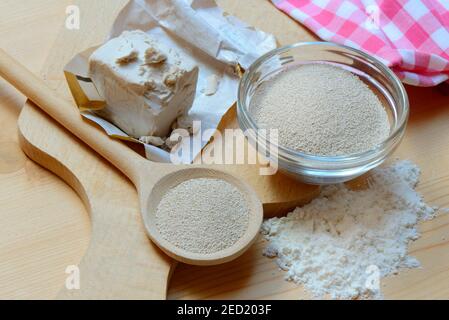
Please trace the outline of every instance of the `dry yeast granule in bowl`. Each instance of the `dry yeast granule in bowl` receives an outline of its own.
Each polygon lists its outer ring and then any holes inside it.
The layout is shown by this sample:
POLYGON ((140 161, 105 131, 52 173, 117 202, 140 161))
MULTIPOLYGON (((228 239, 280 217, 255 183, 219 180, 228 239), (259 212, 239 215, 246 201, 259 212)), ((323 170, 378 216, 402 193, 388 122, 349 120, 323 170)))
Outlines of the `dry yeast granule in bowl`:
POLYGON ((409 105, 406 92, 401 82, 390 69, 378 60, 363 52, 344 46, 326 42, 306 42, 284 47, 271 51, 259 59, 247 70, 240 84, 238 102, 238 119, 249 140, 259 151, 278 164, 280 169, 307 183, 318 184, 329 184, 349 181, 380 165, 394 150, 399 144, 404 134, 409 114, 409 105), (276 130, 276 139, 272 139, 274 132, 267 129, 276 130))

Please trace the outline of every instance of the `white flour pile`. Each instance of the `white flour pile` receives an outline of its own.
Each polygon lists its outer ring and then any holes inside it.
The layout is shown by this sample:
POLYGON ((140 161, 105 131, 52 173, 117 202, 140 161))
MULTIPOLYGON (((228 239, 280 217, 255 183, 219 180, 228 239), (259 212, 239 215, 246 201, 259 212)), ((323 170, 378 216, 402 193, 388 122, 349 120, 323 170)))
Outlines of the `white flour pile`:
POLYGON ((371 149, 383 141, 389 136, 390 128, 388 116, 381 102, 369 87, 355 75, 348 71, 334 66, 323 64, 312 64, 296 67, 282 72, 258 87, 251 101, 250 110, 258 126, 262 128, 279 130, 279 144, 295 150, 315 155, 332 156, 363 152, 371 149))
POLYGON ((206 178, 186 180, 166 193, 158 206, 156 214, 156 225, 163 238, 178 247, 194 253, 208 254, 220 251, 233 245, 240 239, 248 228, 249 218, 249 209, 243 194, 233 185, 223 180, 206 178))
POLYGON ((333 298, 349 299, 354 298, 381 298, 380 289, 372 286, 372 273, 378 270, 381 276, 386 276, 396 272, 401 268, 414 268, 419 266, 419 262, 408 254, 408 244, 419 237, 417 223, 421 220, 429 219, 434 216, 436 209, 428 206, 414 189, 418 181, 420 172, 417 166, 408 161, 400 161, 389 167, 376 169, 373 174, 369 189, 361 191, 351 191, 343 185, 328 186, 323 188, 321 196, 309 204, 292 212, 286 217, 268 220, 264 223, 262 231, 270 242, 265 251, 266 256, 277 257, 279 266, 287 272, 287 279, 303 285, 318 298, 328 294, 333 298))

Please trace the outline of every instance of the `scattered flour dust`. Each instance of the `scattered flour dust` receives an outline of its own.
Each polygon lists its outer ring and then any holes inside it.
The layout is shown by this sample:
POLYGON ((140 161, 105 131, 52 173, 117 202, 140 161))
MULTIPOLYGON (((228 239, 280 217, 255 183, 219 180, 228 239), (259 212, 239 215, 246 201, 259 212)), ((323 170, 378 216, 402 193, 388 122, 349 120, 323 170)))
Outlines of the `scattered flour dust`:
POLYGON ((415 268, 420 266, 419 261, 408 255, 408 242, 418 239, 417 222, 435 217, 436 208, 427 205, 414 189, 419 179, 420 171, 418 167, 409 161, 400 161, 390 166, 377 169, 373 172, 369 189, 361 191, 351 191, 342 184, 324 187, 320 196, 308 205, 296 209, 285 217, 267 220, 263 226, 262 231, 269 243, 265 250, 265 255, 269 257, 277 257, 280 268, 288 272, 287 279, 303 285, 317 298, 323 298, 326 294, 337 299, 377 299, 383 297, 377 284, 380 279, 371 279, 372 275, 386 276, 398 272, 400 268, 415 268))

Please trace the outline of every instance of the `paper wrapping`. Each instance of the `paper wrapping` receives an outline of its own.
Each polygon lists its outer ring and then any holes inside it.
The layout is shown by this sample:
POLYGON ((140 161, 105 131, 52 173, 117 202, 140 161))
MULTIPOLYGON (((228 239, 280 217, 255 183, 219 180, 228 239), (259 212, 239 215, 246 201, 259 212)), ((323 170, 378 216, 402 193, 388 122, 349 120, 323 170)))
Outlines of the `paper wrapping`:
MULTIPOLYGON (((191 57, 199 65, 199 74, 198 85, 194 103, 188 117, 201 122, 201 128, 191 137, 184 139, 177 150, 191 150, 177 156, 178 162, 188 164, 194 160, 209 141, 224 115, 236 101, 240 76, 239 70, 248 68, 257 58, 276 47, 275 36, 260 31, 225 13, 217 6, 214 0, 131 0, 120 13, 114 23, 107 40, 119 36, 123 31, 140 29, 159 41, 191 57), (217 80, 218 86, 214 95, 206 95, 211 77, 217 80), (194 144, 193 141, 202 141, 194 144)), ((89 77, 88 60, 96 46, 78 54, 66 65, 65 72, 68 84, 83 117, 97 123, 110 137, 141 143, 112 124, 96 115, 94 111, 105 107, 105 103, 89 77)), ((168 151, 149 145, 144 145, 148 159, 159 162, 168 162, 173 161, 168 151)))

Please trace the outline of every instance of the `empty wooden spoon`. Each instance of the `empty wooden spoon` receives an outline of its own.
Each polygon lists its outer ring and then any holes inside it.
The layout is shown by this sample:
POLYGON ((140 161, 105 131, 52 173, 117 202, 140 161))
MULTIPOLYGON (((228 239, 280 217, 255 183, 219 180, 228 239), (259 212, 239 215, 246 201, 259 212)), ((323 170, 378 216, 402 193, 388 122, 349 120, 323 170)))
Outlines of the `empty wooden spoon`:
POLYGON ((255 241, 263 219, 263 210, 262 205, 253 189, 238 178, 209 166, 179 165, 155 163, 145 159, 119 141, 110 138, 92 125, 87 124, 81 117, 76 107, 72 104, 59 96, 53 91, 41 80, 1 49, 0 50, 0 76, 9 82, 44 111, 122 171, 136 186, 139 196, 142 216, 147 233, 154 243, 172 258, 185 263, 197 265, 212 265, 224 263, 236 258, 244 252, 255 241), (193 253, 182 249, 172 244, 162 237, 155 223, 157 206, 167 191, 184 181, 199 178, 210 178, 221 179, 232 184, 243 194, 249 209, 248 227, 245 233, 234 245, 218 252, 207 254, 193 253))

